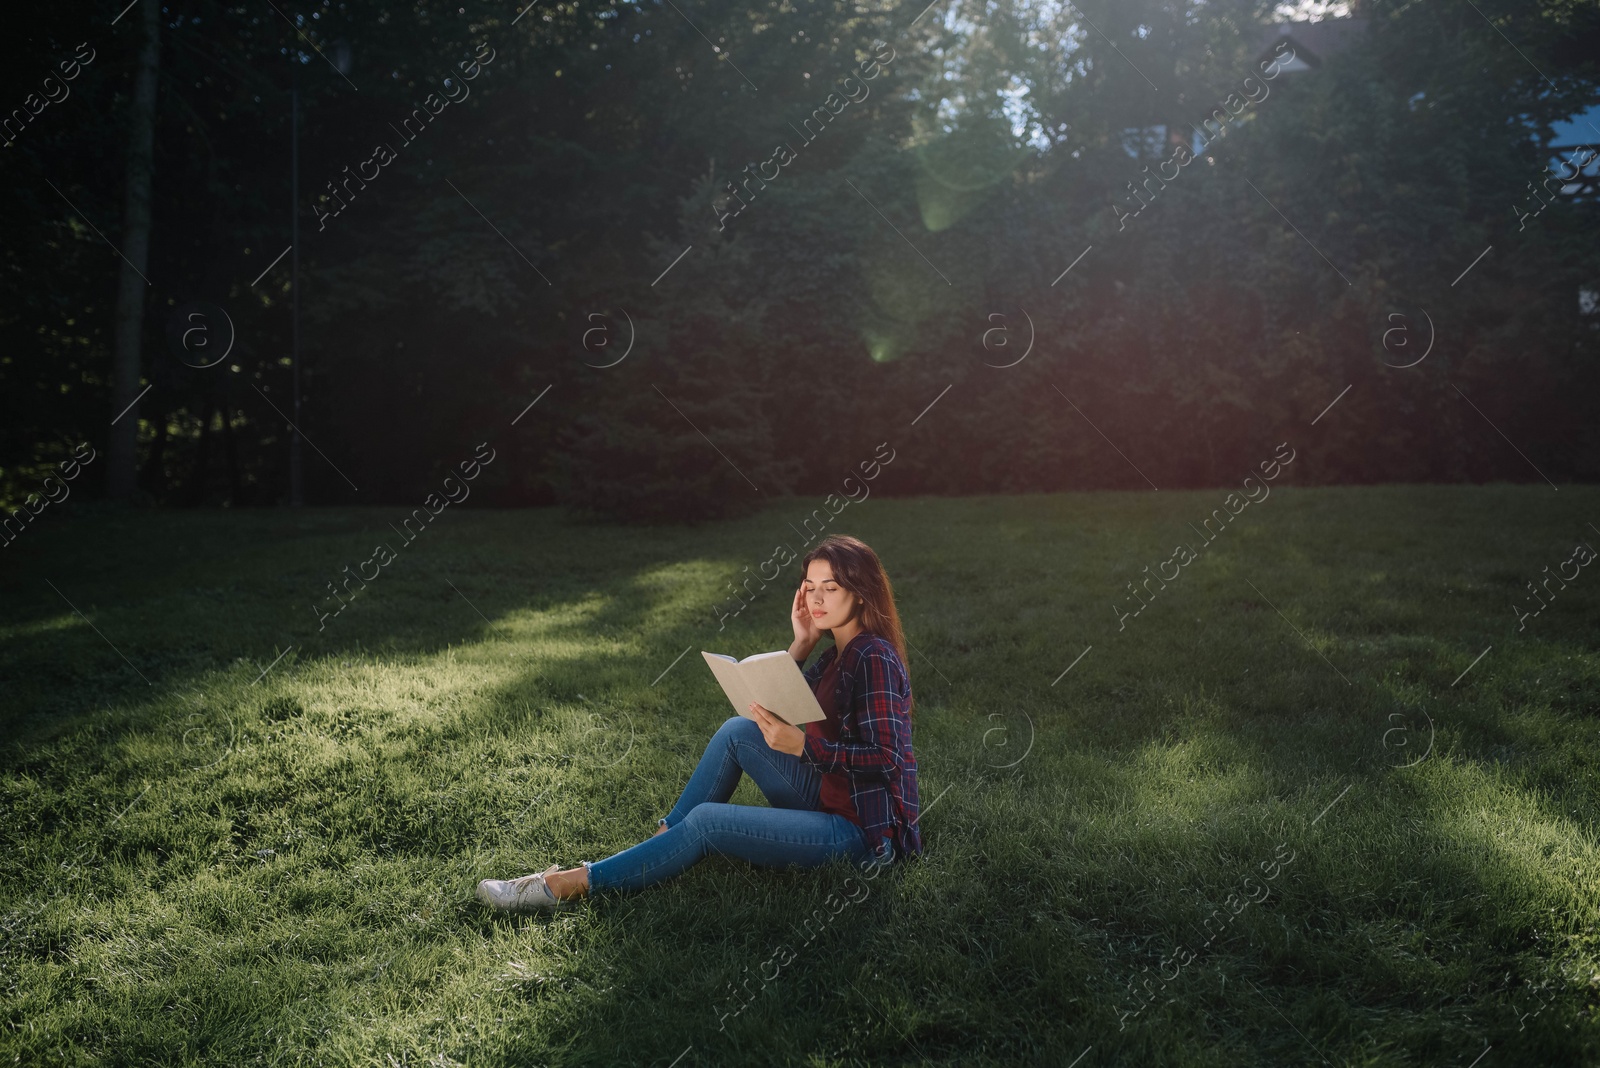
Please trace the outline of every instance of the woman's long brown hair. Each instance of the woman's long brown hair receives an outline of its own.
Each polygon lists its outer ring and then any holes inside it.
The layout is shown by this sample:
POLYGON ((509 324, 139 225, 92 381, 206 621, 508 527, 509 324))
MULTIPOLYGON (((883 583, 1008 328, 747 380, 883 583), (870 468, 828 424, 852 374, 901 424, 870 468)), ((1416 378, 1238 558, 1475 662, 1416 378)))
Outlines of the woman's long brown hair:
MULTIPOLYGON (((909 667, 904 636, 894 599, 891 582, 875 552, 862 541, 850 535, 834 534, 826 537, 801 559, 802 583, 813 559, 824 558, 830 563, 834 580, 845 589, 863 599, 857 610, 863 629, 879 634, 893 645, 909 678, 909 667)), ((908 718, 912 707, 908 702, 908 718)))

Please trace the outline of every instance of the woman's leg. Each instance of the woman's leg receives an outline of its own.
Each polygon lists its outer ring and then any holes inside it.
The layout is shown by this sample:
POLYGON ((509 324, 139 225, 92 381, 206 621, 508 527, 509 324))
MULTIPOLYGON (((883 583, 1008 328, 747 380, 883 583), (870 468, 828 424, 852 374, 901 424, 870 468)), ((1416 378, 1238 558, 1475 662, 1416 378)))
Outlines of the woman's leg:
POLYGON ((757 722, 740 716, 730 716, 712 737, 676 804, 661 823, 670 828, 682 822, 696 806, 708 802, 727 802, 737 786, 741 773, 748 774, 774 808, 810 810, 815 808, 820 794, 821 774, 795 756, 777 751, 768 746, 757 722))
MULTIPOLYGON (((673 838, 673 829, 681 827, 697 808, 709 803, 735 809, 765 812, 784 810, 819 816, 827 815, 815 811, 820 794, 821 774, 795 756, 771 749, 754 720, 735 715, 728 718, 713 735, 673 809, 660 823, 652 838, 610 859, 628 855, 641 872, 654 873, 647 879, 629 884, 635 888, 676 874, 706 854, 701 832, 694 829, 673 838), (725 805, 737 786, 741 774, 748 774, 774 808, 770 809, 725 805), (665 841, 660 849, 636 855, 634 850, 665 841)), ((580 867, 553 873, 546 883, 558 897, 580 896, 590 890, 591 864, 584 860, 580 867)), ((860 835, 858 829, 842 817, 834 817, 860 835)), ((608 862, 601 879, 618 866, 608 862)))
POLYGON ((822 811, 701 802, 664 832, 600 862, 582 862, 587 873, 586 888, 590 893, 607 889, 636 890, 675 876, 712 852, 768 867, 816 867, 838 856, 860 864, 872 859, 860 828, 844 817, 822 811))

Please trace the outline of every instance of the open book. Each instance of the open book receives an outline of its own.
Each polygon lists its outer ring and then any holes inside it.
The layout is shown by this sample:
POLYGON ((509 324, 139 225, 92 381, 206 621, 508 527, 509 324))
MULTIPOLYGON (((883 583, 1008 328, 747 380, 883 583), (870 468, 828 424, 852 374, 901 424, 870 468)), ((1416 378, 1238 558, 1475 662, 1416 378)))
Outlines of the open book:
POLYGON ((786 649, 752 655, 740 661, 730 656, 702 651, 702 655, 739 715, 755 719, 748 707, 751 702, 758 703, 792 725, 796 726, 825 719, 825 714, 795 660, 786 649))

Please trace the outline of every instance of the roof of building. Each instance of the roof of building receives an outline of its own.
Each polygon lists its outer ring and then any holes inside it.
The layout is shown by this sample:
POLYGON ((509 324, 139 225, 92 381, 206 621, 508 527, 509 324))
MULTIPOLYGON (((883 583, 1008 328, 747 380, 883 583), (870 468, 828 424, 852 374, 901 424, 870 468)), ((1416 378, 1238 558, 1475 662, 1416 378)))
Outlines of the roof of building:
POLYGON ((1257 55, 1265 56, 1275 48, 1279 40, 1288 38, 1298 59, 1303 59, 1311 67, 1319 66, 1324 58, 1353 44, 1365 34, 1372 20, 1364 17, 1347 17, 1310 21, 1275 23, 1260 27, 1257 55))

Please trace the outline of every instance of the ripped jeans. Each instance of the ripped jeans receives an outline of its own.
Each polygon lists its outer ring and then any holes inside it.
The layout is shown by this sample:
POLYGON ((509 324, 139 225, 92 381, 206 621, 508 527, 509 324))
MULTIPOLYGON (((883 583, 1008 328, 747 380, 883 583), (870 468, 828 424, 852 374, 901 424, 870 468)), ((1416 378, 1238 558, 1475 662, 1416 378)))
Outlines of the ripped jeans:
POLYGON ((893 842, 886 838, 877 851, 869 849, 861 828, 843 816, 818 810, 822 773, 798 757, 769 748, 755 720, 731 715, 712 737, 675 806, 660 822, 669 829, 606 859, 581 862, 588 871, 590 892, 636 890, 676 876, 712 852, 768 867, 817 867, 838 856, 858 865, 893 860, 893 842), (772 807, 728 804, 742 773, 750 776, 772 807))

